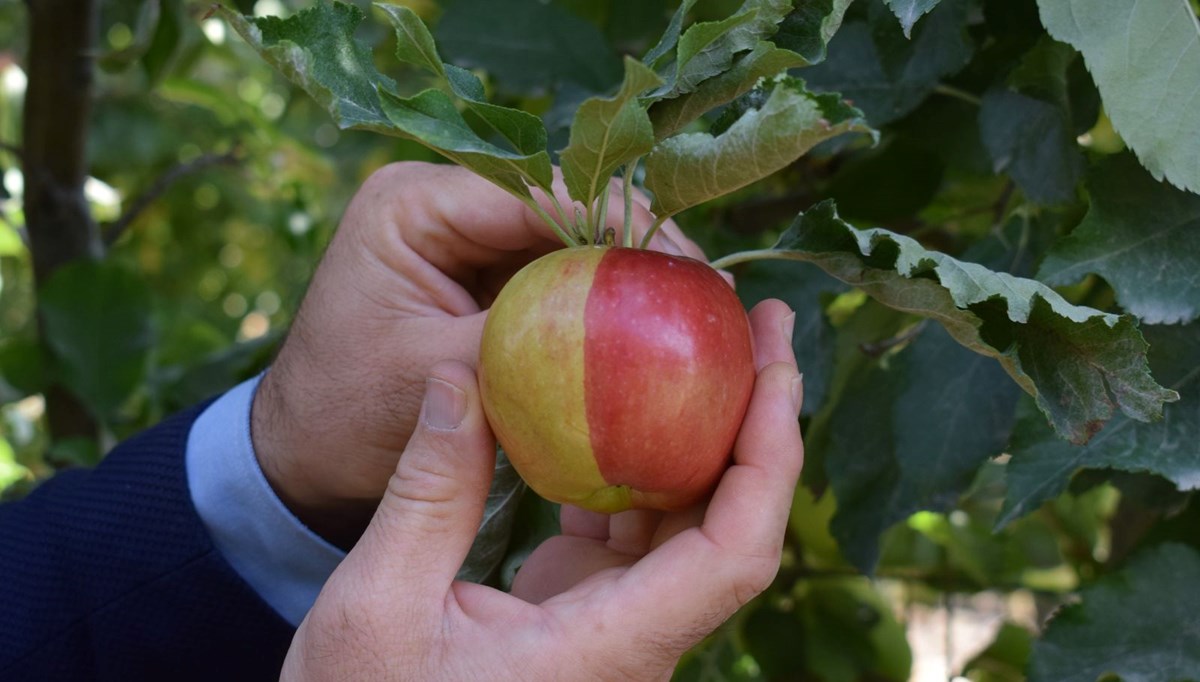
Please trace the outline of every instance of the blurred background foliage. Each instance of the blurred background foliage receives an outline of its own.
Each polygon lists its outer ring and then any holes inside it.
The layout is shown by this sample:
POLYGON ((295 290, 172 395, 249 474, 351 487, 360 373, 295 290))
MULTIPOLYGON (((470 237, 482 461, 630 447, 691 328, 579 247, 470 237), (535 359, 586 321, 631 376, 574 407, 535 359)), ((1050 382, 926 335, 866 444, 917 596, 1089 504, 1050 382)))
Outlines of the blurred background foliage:
MULTIPOLYGON (((339 131, 310 99, 281 78, 202 4, 176 0, 106 0, 102 3, 101 50, 90 131, 87 196, 97 222, 112 227, 145 197, 151 200, 119 233, 104 260, 59 276, 40 291, 54 362, 39 348, 31 258, 23 237, 21 139, 28 18, 22 1, 0 0, 0 394, 0 491, 12 500, 61 467, 94 464, 113 443, 262 370, 283 335, 342 210, 358 185, 382 164, 403 159, 439 161, 420 145, 366 133, 339 131), (46 426, 44 390, 54 380, 69 386, 101 426, 96 439, 53 439, 46 426)), ((1173 539, 1198 545, 1192 497, 1156 475, 1102 471, 1076 475, 1069 490, 996 531, 1005 497, 1008 438, 1018 417, 1018 390, 991 366, 970 374, 972 357, 931 326, 882 307, 807 265, 759 264, 739 270, 739 292, 748 305, 771 294, 799 310, 796 343, 805 377, 809 463, 795 502, 785 561, 775 585, 681 663, 678 679, 873 681, 962 677, 981 682, 1024 680, 1033 639, 1049 614, 1140 546, 1173 539), (964 465, 931 458, 932 483, 905 479, 888 457, 915 442, 922 449, 949 442, 964 465), (973 440, 952 440, 952 429, 970 430, 973 440), (963 421, 956 409, 984 417, 963 421)), ((913 236, 928 247, 1027 277, 1053 242, 1080 222, 1088 208, 1084 169, 1123 150, 1081 60, 1042 29, 1034 0, 947 0, 915 26, 911 41, 881 0, 853 3, 824 63, 799 72, 814 88, 841 91, 884 133, 877 147, 833 140, 782 173, 678 219, 712 255, 769 245, 797 212, 832 196, 844 219, 913 236), (1033 129, 1044 156, 1030 162, 1028 138, 984 119, 995 109, 1033 129), (1030 97, 1056 64, 1060 107, 1046 113, 1030 97)), ((404 0, 432 25, 445 60, 481 71, 494 99, 540 114, 560 149, 573 108, 621 79, 620 55, 641 53, 661 33, 676 3, 666 0, 404 0)), ((377 18, 362 25, 359 37, 374 48, 379 70, 415 92, 427 79, 393 60, 395 35, 377 18)), ((555 525, 553 510, 527 498, 519 512, 513 557, 501 569, 510 576, 524 550, 555 525)), ((1114 292, 1103 279, 1092 276, 1062 290, 1072 301, 1113 308, 1114 292)), ((231 3, 246 14, 289 16, 311 0, 241 0, 231 3)), ((727 17, 741 2, 699 0, 696 19, 727 17)))

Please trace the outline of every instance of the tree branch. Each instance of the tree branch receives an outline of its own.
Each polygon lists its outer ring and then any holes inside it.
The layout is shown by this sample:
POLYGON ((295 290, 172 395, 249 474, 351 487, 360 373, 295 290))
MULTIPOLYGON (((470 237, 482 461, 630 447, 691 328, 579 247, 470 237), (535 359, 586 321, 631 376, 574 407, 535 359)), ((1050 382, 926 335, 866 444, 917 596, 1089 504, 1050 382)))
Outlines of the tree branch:
MULTIPOLYGON (((25 95, 21 155, 24 183, 24 211, 36 285, 44 284, 59 268, 76 260, 101 256, 104 249, 83 191, 88 172, 86 149, 94 78, 94 60, 99 30, 99 0, 32 0, 28 1, 29 39, 27 67, 28 83, 25 95)), ((76 396, 59 383, 54 383, 45 391, 48 426, 53 441, 74 437, 96 438, 98 428, 94 418, 76 396)), ((55 357, 46 339, 39 309, 42 348, 50 358, 55 357)))
POLYGON ((233 149, 223 154, 209 153, 201 156, 191 161, 174 166, 158 177, 152 185, 135 198, 124 213, 113 221, 103 226, 103 241, 106 246, 110 246, 116 242, 143 211, 162 195, 173 184, 185 176, 213 166, 224 165, 237 165, 241 160, 240 148, 236 144, 233 149))
POLYGON ((0 150, 9 152, 23 161, 24 157, 24 152, 21 147, 13 144, 2 141, 0 141, 0 150))

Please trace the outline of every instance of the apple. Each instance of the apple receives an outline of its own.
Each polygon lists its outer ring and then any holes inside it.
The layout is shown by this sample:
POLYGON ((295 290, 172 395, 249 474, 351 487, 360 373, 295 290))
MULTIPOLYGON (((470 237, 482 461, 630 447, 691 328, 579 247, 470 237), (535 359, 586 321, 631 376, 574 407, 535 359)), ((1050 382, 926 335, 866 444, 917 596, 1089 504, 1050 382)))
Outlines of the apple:
POLYGON ((748 317, 729 284, 704 262, 641 249, 582 246, 553 252, 527 265, 506 284, 489 311, 481 346, 479 378, 485 412, 494 432, 516 470, 535 491, 547 499, 610 514, 632 508, 673 510, 687 507, 709 494, 726 467, 756 379, 748 317))

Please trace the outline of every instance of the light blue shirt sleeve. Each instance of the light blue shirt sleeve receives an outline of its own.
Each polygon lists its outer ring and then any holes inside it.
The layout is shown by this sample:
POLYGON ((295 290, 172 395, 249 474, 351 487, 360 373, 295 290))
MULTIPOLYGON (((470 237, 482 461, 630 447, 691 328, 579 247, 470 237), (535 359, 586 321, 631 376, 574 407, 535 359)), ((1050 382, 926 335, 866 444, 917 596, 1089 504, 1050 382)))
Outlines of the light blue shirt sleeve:
POLYGON ((250 412, 259 377, 240 384, 206 408, 194 424, 187 443, 186 464, 188 483, 194 505, 218 550, 248 584, 289 623, 298 626, 314 602, 324 583, 346 554, 315 534, 290 512, 275 494, 258 464, 250 434, 250 412))

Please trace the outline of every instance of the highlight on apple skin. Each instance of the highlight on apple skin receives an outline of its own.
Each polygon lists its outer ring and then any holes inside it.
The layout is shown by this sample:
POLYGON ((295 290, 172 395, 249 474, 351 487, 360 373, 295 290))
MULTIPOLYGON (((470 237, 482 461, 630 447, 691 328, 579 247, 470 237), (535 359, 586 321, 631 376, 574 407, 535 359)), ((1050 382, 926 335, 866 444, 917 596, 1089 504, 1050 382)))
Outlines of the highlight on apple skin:
POLYGON ((730 286, 710 266, 692 259, 630 248, 578 247, 553 252, 524 267, 503 289, 490 310, 482 340, 479 375, 485 413, 499 441, 516 470, 533 489, 547 499, 609 514, 631 508, 682 509, 708 496, 725 469, 748 404, 755 377, 748 316, 730 286))

